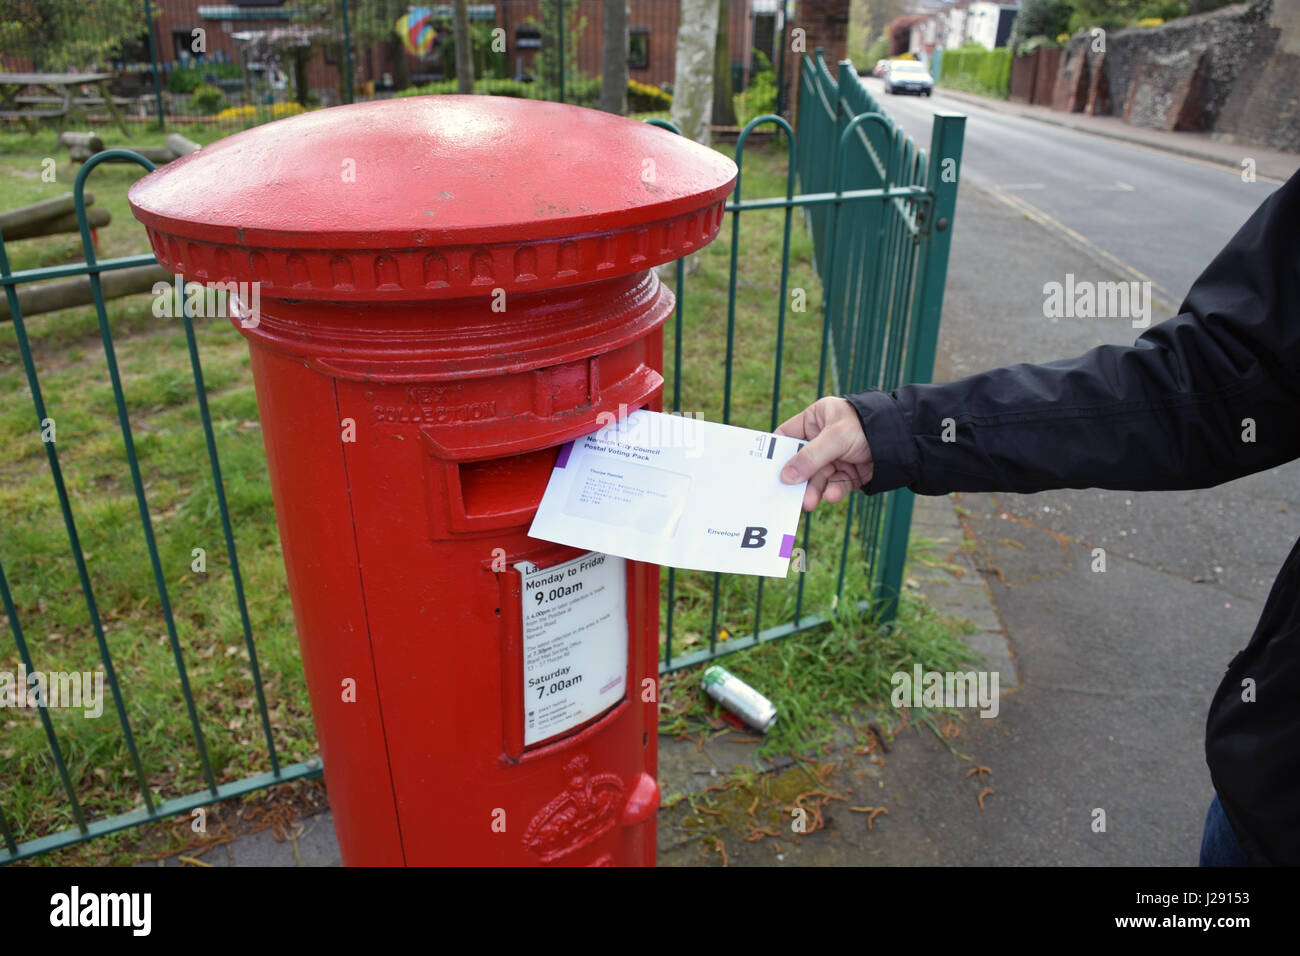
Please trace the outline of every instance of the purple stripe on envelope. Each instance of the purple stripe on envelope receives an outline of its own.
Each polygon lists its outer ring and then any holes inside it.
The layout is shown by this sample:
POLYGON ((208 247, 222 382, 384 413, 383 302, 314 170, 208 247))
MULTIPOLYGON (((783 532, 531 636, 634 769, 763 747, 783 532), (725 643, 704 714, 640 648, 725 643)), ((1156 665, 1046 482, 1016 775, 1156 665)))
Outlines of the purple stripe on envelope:
POLYGON ((562 446, 556 461, 555 468, 560 469, 565 468, 570 457, 573 448, 574 442, 571 441, 562 446))
POLYGON ((791 557, 795 539, 795 535, 787 534, 783 536, 779 553, 779 557, 783 558, 787 558, 791 557))

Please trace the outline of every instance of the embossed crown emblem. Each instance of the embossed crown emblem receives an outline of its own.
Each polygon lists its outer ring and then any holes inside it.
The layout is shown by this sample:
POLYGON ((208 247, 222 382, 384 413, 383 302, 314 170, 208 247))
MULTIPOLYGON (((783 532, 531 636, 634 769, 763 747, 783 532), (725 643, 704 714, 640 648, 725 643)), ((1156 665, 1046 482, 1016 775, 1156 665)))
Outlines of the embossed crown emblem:
POLYGON ((625 787, 618 775, 611 773, 587 774, 589 759, 586 755, 577 755, 564 764, 563 771, 569 777, 567 789, 553 798, 533 817, 524 834, 523 840, 525 847, 539 855, 542 862, 553 862, 593 843, 615 826, 625 787))

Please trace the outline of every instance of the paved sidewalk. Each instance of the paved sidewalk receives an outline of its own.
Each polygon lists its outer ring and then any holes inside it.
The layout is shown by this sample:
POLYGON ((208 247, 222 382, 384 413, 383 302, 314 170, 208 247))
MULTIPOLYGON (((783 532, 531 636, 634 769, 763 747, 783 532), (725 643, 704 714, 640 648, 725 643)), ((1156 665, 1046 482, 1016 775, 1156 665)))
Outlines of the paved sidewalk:
MULTIPOLYGON (((971 816, 965 828, 978 833, 983 807, 975 801, 983 782, 964 776, 972 765, 949 745, 946 750, 926 732, 895 736, 892 757, 909 770, 887 774, 881 752, 863 753, 847 733, 822 763, 836 765, 830 784, 852 798, 824 806, 825 829, 796 844, 775 840, 747 843, 740 823, 720 836, 731 865, 884 865, 942 861, 943 853, 929 833, 913 832, 917 826, 927 830, 934 815, 928 810, 917 814, 911 793, 931 791, 937 781, 954 781, 971 816), (866 816, 849 806, 886 803, 893 805, 894 817, 866 826, 866 816), (886 827, 893 828, 892 838, 882 835, 886 827)), ((959 550, 964 535, 952 497, 917 497, 911 535, 933 541, 935 556, 962 569, 959 577, 947 570, 916 565, 908 568, 908 586, 921 591, 940 612, 971 620, 979 630, 962 638, 985 659, 980 668, 997 672, 1002 697, 1019 687, 1018 670, 988 587, 973 557, 959 550)), ((341 861, 329 811, 299 820, 283 841, 270 829, 200 852, 188 852, 139 866, 339 866, 341 861)), ((701 749, 689 741, 660 737, 660 785, 663 793, 699 794, 735 766, 752 763, 756 746, 746 734, 731 742, 725 734, 708 741, 701 749)), ((659 812, 659 856, 661 865, 720 865, 723 861, 712 837, 705 838, 688 819, 690 802, 659 812)), ((772 765, 778 776, 805 772, 789 757, 772 765)))
MULTIPOLYGON (((979 848, 1000 821, 989 794, 981 796, 989 777, 974 771, 987 769, 965 754, 979 730, 1005 734, 1001 718, 980 719, 973 714, 963 725, 947 723, 943 740, 917 722, 897 732, 887 746, 864 749, 847 729, 817 765, 828 772, 823 783, 843 799, 826 800, 817 807, 823 826, 795 841, 785 820, 783 839, 756 839, 745 806, 762 794, 791 797, 813 786, 808 768, 788 757, 770 764, 775 773, 761 791, 744 790, 718 796, 717 810, 694 811, 687 799, 659 812, 659 865, 818 866, 822 865, 877 866, 937 865, 954 862, 958 840, 979 848)), ((962 639, 984 658, 977 669, 998 673, 1002 701, 1021 687, 1017 663, 976 557, 958 550, 965 536, 952 497, 916 497, 911 536, 934 542, 933 556, 961 573, 914 564, 907 568, 907 586, 920 591, 940 612, 969 620, 979 629, 962 639)), ((753 766, 757 744, 734 741, 725 733, 702 744, 660 736, 659 780, 663 794, 701 794, 739 765, 753 766)))
POLYGON ((160 860, 135 864, 139 867, 170 866, 256 867, 261 866, 341 866, 341 860, 330 811, 297 820, 285 840, 277 840, 274 830, 266 829, 200 852, 186 852, 160 860))
POLYGON ((941 87, 936 89, 936 95, 977 105, 986 109, 1177 154, 1241 171, 1245 159, 1253 159, 1257 178, 1285 181, 1300 167, 1300 155, 1247 144, 1225 142, 1203 132, 1171 132, 1134 126, 1115 116, 1098 116, 1060 111, 1048 107, 994 99, 941 87))

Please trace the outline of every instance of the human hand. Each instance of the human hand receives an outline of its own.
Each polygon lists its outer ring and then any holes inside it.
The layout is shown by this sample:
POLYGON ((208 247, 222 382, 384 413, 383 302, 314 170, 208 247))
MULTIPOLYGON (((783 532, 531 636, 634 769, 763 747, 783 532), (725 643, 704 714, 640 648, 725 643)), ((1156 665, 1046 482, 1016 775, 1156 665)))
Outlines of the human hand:
POLYGON ((836 397, 823 397, 779 426, 775 433, 809 442, 781 469, 782 482, 793 484, 808 480, 802 509, 811 513, 822 500, 832 504, 842 501, 852 490, 869 483, 875 470, 872 455, 856 410, 847 400, 836 397))

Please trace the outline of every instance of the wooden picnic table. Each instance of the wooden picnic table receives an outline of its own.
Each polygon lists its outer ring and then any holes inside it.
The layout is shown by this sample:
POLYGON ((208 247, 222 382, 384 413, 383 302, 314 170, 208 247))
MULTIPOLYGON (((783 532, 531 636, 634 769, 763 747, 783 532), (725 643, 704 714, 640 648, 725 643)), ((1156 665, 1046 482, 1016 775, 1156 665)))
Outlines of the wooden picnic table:
POLYGON ((112 117, 127 138, 131 135, 108 86, 112 73, 0 73, 0 118, 21 119, 34 134, 37 121, 43 118, 58 118, 61 133, 73 104, 91 106, 99 105, 100 98, 112 117), (90 85, 99 91, 100 97, 73 97, 73 88, 90 85), (45 91, 44 95, 18 95, 31 88, 45 91))

